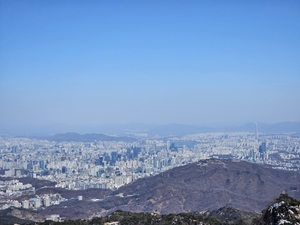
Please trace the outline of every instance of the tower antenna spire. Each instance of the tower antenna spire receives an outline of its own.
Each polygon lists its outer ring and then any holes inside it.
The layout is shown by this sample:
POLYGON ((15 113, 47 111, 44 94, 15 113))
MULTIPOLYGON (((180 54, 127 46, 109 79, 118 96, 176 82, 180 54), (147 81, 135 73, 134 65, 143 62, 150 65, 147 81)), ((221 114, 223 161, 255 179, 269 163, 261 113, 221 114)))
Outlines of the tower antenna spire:
POLYGON ((256 121, 255 123, 255 137, 257 141, 258 139, 258 126, 256 121))

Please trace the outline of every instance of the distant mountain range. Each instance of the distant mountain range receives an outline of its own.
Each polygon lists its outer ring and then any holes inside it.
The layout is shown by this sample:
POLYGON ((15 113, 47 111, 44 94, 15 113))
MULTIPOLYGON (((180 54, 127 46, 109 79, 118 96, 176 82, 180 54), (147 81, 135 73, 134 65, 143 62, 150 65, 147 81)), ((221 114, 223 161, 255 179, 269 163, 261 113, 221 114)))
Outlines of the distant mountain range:
POLYGON ((171 124, 159 126, 149 129, 146 133, 147 133, 151 136, 157 136, 155 135, 164 136, 182 136, 188 134, 202 133, 206 132, 210 132, 213 130, 209 128, 204 126, 196 126, 180 124, 174 124, 176 123, 172 124, 171 124))
POLYGON ((101 141, 118 141, 129 142, 133 142, 137 140, 136 138, 128 137, 124 137, 110 136, 102 134, 94 134, 96 133, 90 134, 86 134, 82 135, 77 133, 66 133, 64 134, 57 134, 49 136, 43 137, 38 137, 41 139, 45 139, 51 141, 61 142, 66 141, 88 142, 101 141))
MULTIPOLYGON (((281 133, 296 132, 300 132, 300 122, 285 122, 270 124, 257 122, 258 128, 258 132, 261 133, 281 133)), ((226 132, 231 131, 236 132, 234 131, 247 132, 255 132, 255 124, 253 123, 248 123, 241 126, 230 126, 217 128, 216 131, 224 131, 226 132)))
MULTIPOLYGON (((113 125, 85 126, 70 126, 61 124, 48 126, 38 127, 33 126, 29 127, 4 129, 5 128, 0 128, 0 133, 5 134, 34 136, 46 136, 50 134, 61 133, 66 133, 71 131, 75 133, 103 134, 115 136, 125 136, 138 137, 143 135, 147 135, 150 137, 159 137, 180 136, 189 134, 209 132, 251 132, 255 133, 255 122, 240 125, 212 126, 188 125, 175 123, 163 125, 150 125, 141 123, 117 124, 113 125)), ((269 133, 284 133, 293 132, 300 133, 300 122, 285 122, 269 124, 258 122, 258 132, 266 134, 269 133)))
MULTIPOLYGON (((162 126, 158 126, 149 130, 148 133, 151 136, 157 135, 166 136, 180 136, 189 134, 209 132, 250 132, 255 133, 256 128, 254 123, 248 123, 243 125, 237 126, 221 126, 213 127, 201 126, 197 126, 178 124, 170 124, 162 126)), ((281 133, 296 132, 300 133, 300 122, 284 122, 280 123, 271 124, 261 123, 257 123, 258 131, 260 133, 281 133)))

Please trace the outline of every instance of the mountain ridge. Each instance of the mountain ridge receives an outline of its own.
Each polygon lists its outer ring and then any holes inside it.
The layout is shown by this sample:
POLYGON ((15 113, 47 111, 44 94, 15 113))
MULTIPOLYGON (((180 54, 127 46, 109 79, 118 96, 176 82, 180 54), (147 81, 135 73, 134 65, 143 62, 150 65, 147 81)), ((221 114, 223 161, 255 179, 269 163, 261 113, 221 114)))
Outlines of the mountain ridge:
MULTIPOLYGON (((27 126, 21 128, 13 127, 5 129, 1 127, 0 132, 4 135, 18 135, 16 136, 24 135, 28 137, 33 136, 39 137, 43 136, 47 136, 50 134, 67 133, 69 132, 89 134, 94 133, 98 134, 100 133, 108 135, 131 136, 135 133, 138 134, 143 134, 147 133, 151 137, 155 137, 156 135, 165 137, 168 136, 178 136, 196 133, 211 132, 251 132, 255 133, 256 128, 254 121, 237 125, 197 125, 177 123, 162 124, 160 125, 137 123, 119 124, 86 126, 72 125, 73 126, 58 124, 60 125, 38 126, 27 126)), ((257 122, 258 126, 258 133, 300 133, 300 121, 287 121, 285 122, 269 123, 257 122)))
POLYGON ((128 137, 108 136, 108 135, 92 133, 90 134, 80 134, 72 132, 68 132, 68 133, 59 134, 51 135, 52 136, 39 137, 39 139, 45 139, 51 141, 61 142, 66 141, 86 142, 103 141, 118 141, 129 142, 133 142, 137 140, 136 138, 128 137))

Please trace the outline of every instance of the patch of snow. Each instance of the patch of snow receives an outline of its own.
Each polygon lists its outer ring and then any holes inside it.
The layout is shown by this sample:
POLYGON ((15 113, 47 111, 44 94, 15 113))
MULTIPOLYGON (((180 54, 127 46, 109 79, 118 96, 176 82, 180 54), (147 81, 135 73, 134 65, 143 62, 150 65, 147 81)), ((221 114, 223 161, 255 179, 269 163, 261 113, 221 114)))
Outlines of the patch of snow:
POLYGON ((282 219, 276 224, 279 225, 287 223, 292 224, 291 222, 283 219, 282 219))

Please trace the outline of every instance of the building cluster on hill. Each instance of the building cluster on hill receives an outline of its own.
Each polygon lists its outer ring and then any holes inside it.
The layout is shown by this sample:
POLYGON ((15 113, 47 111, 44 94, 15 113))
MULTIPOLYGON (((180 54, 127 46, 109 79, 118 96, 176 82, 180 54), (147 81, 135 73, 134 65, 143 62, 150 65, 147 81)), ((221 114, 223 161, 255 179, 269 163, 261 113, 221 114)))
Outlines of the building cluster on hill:
MULTIPOLYGON (((144 139, 132 143, 111 141, 77 142, 58 142, 25 138, 12 138, 4 137, 0 138, 0 168, 3 176, 12 176, 16 177, 29 176, 40 179, 44 179, 57 182, 57 187, 78 190, 92 188, 105 188, 116 189, 139 178, 155 175, 172 168, 205 159, 212 158, 240 159, 262 164, 266 164, 274 168, 293 170, 300 170, 300 137, 294 134, 260 135, 255 135, 251 133, 202 133, 164 139, 144 139)), ((15 186, 11 191, 18 191, 15 186)), ((5 194, 9 193, 8 189, 5 194)))
POLYGON ((2 194, 0 197, 0 210, 6 209, 10 207, 29 209, 36 209, 48 207, 52 205, 57 205, 69 201, 78 201, 83 200, 82 196, 78 196, 77 198, 73 198, 67 199, 63 197, 58 193, 52 194, 41 194, 37 195, 34 188, 31 184, 27 184, 23 185, 19 180, 13 180, 9 181, 0 181, 1 186, 0 186, 2 194), (23 196, 27 194, 35 195, 35 197, 23 200, 19 200, 15 197, 23 196), (13 189, 20 190, 20 189, 25 192, 10 191, 13 189), (31 193, 27 192, 30 187, 31 193))
POLYGON ((0 181, 0 196, 9 196, 20 195, 24 193, 22 192, 29 192, 33 191, 34 193, 35 188, 30 184, 24 184, 18 180, 14 180, 0 181))

